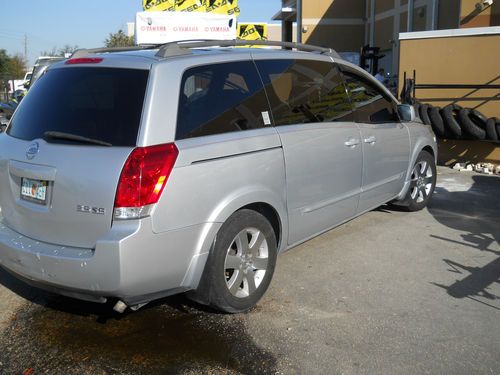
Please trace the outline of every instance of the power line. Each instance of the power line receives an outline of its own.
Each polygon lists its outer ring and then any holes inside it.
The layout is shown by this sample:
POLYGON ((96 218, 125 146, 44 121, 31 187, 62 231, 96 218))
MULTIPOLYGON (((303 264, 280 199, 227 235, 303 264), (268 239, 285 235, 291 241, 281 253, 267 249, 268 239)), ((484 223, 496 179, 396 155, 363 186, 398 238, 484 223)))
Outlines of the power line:
POLYGON ((24 32, 10 29, 0 28, 0 32, 6 32, 11 33, 24 34, 24 32))
POLYGON ((18 36, 20 37, 16 36, 5 35, 1 32, 0 31, 0 36, 3 38, 13 39, 18 40, 22 40, 23 38, 24 37, 18 36))
POLYGON ((7 38, 23 40, 27 35, 30 39, 35 39, 43 42, 53 44, 58 44, 56 43, 29 33, 13 31, 9 31, 6 29, 1 29, 0 27, 0 36, 7 38))

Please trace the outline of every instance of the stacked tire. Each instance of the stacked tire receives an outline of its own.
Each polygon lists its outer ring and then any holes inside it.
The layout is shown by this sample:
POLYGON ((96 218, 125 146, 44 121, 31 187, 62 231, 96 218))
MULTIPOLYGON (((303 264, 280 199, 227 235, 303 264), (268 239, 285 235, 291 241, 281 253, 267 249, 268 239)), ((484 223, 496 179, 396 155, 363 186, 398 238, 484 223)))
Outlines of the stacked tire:
POLYGON ((415 103, 415 111, 419 116, 423 123, 431 126, 437 137, 443 139, 459 139, 500 141, 500 122, 498 118, 488 118, 478 111, 470 108, 463 108, 456 104, 450 104, 443 108, 433 106, 428 104, 420 103, 415 103))

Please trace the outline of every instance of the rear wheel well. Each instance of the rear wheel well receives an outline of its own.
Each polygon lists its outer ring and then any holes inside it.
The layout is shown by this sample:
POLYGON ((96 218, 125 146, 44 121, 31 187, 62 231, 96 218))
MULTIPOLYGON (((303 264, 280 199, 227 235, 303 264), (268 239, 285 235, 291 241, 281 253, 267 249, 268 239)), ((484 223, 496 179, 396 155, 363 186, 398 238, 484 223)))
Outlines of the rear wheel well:
POLYGON ((253 203, 246 206, 239 208, 242 209, 249 209, 257 212, 261 214, 268 220, 272 227, 274 231, 276 238, 277 242, 277 246, 278 250, 281 240, 281 221, 277 212, 272 206, 266 203, 259 202, 257 203, 253 203))
POLYGON ((435 154, 434 151, 431 146, 426 146, 421 150, 424 151, 425 151, 429 153, 434 157, 432 158, 435 158, 435 154))

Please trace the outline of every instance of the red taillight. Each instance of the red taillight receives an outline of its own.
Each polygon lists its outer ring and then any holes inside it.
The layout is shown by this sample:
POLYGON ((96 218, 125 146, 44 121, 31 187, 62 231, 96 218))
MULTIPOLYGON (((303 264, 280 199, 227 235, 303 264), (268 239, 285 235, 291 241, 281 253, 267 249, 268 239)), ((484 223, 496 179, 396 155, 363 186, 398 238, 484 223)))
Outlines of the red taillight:
POLYGON ((178 155, 178 148, 172 143, 153 146, 135 148, 129 156, 123 168, 118 185, 115 202, 115 208, 134 207, 140 207, 152 204, 157 203, 166 184, 168 178, 172 170, 178 155))
POLYGON ((66 61, 65 64, 73 65, 76 64, 94 64, 99 63, 103 61, 103 58, 74 58, 66 61))

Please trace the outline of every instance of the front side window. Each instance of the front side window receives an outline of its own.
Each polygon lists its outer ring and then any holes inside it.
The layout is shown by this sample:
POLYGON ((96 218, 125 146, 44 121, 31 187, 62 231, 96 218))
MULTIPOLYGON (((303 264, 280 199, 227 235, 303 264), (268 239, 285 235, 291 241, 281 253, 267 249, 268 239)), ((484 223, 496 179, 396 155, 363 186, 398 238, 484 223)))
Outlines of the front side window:
POLYGON ((352 110, 341 75, 336 65, 330 62, 307 60, 260 60, 256 63, 267 91, 273 114, 275 125, 284 125, 329 122, 352 121, 352 110))
POLYGON ((192 68, 186 71, 183 76, 180 92, 176 140, 209 135, 260 128, 264 127, 263 117, 262 113, 268 111, 268 105, 264 90, 254 64, 248 61, 224 63, 192 68))
POLYGON ((387 97, 385 93, 372 82, 349 69, 345 69, 343 72, 355 115, 356 122, 373 124, 398 122, 399 118, 397 112, 397 107, 391 98, 387 97))

